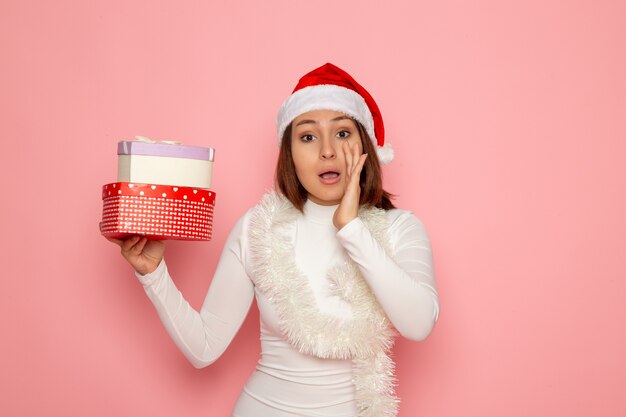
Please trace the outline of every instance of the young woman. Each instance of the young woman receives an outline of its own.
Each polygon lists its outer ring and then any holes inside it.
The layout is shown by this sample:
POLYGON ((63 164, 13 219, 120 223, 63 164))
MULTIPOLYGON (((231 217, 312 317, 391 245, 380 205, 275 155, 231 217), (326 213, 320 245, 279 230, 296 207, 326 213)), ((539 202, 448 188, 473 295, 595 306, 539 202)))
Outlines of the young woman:
POLYGON ((398 399, 394 395, 393 362, 389 355, 396 332, 412 340, 423 340, 430 332, 439 314, 429 239, 422 223, 410 212, 396 209, 383 189, 379 158, 388 163, 394 155, 385 144, 382 118, 374 100, 350 75, 330 63, 304 76, 278 112, 279 155, 276 173, 277 192, 267 195, 238 221, 228 238, 202 308, 198 313, 187 303, 170 278, 163 256, 165 243, 135 236, 118 243, 175 343, 196 368, 212 364, 228 346, 241 325, 255 297, 260 313, 261 354, 257 367, 243 389, 232 415, 237 417, 338 416, 396 416, 398 399))

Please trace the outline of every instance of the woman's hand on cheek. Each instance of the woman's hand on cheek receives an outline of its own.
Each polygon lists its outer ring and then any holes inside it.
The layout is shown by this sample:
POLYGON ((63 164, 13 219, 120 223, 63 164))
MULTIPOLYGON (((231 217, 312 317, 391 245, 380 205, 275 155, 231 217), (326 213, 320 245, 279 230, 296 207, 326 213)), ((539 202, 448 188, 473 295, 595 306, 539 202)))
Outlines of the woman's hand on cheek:
POLYGON ((342 152, 344 153, 346 166, 344 175, 346 176, 346 186, 345 191, 339 206, 336 210, 333 217, 333 222, 336 228, 340 229, 358 216, 360 193, 360 175, 368 154, 359 155, 359 149, 356 143, 351 146, 346 142, 342 146, 342 152))

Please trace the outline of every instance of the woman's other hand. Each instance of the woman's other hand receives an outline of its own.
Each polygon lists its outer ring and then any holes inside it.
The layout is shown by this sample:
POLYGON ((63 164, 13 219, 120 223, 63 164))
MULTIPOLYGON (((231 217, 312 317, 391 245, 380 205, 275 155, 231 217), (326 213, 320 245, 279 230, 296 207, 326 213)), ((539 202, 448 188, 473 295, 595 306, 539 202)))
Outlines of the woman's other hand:
POLYGON ((134 235, 122 240, 113 238, 106 237, 106 239, 120 246, 122 255, 137 272, 143 275, 153 272, 158 266, 164 256, 165 246, 164 241, 158 240, 149 240, 145 237, 134 235))
POLYGON ((335 212, 333 218, 333 222, 336 228, 340 229, 358 216, 360 193, 360 175, 368 154, 359 155, 359 146, 355 143, 351 146, 346 142, 342 144, 342 151, 344 154, 346 166, 346 188, 339 206, 335 212))

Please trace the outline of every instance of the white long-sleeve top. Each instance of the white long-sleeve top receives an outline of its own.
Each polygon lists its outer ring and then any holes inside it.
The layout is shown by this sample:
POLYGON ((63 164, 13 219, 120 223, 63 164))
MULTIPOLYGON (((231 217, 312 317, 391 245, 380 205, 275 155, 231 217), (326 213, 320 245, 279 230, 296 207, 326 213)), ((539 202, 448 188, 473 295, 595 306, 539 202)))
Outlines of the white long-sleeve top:
MULTIPOLYGON (((255 278, 251 273, 248 237, 249 210, 235 225, 226 242, 214 276, 204 302, 199 312, 191 307, 172 281, 164 261, 150 274, 137 276, 155 307, 166 329, 178 347, 195 367, 200 368, 211 364, 224 352, 243 322, 255 296, 260 314, 261 355, 256 369, 244 387, 233 413, 234 417, 277 417, 300 416, 323 417, 353 417, 357 415, 352 378, 352 361, 346 360, 322 359, 300 353, 291 346, 281 332, 277 315, 270 301, 255 286, 255 278)), ((294 246, 296 264, 306 274, 321 311, 342 317, 351 314, 350 306, 338 297, 329 294, 326 273, 330 268, 348 257, 353 259, 390 320, 401 335, 413 340, 423 340, 430 332, 440 313, 433 271, 431 249, 427 233, 422 223, 409 211, 394 209, 386 212, 390 224, 389 235, 394 261, 387 255, 358 217, 338 231, 331 222, 336 206, 321 206, 307 200, 303 215, 297 219, 294 246)))

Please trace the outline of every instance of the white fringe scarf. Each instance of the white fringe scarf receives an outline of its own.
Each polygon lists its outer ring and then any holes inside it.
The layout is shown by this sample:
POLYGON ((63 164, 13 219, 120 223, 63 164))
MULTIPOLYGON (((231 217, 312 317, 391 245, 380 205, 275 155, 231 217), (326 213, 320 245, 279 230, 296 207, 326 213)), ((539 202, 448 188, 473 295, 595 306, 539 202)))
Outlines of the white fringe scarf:
MULTIPOLYGON (((353 314, 351 319, 333 317, 319 310, 307 278, 295 263, 293 240, 297 217, 302 214, 285 198, 275 193, 268 193, 253 210, 250 221, 249 236, 251 259, 257 287, 271 301, 277 312, 281 328, 290 344, 301 353, 328 359, 352 359, 353 373, 359 417, 396 417, 399 399, 395 396, 394 362, 389 355, 396 332, 362 276, 355 262, 349 259, 342 265, 332 268, 327 275, 332 294, 340 297, 351 305, 353 314)), ((390 254, 387 234, 388 224, 384 210, 371 208, 360 210, 359 216, 375 239, 390 254)))

